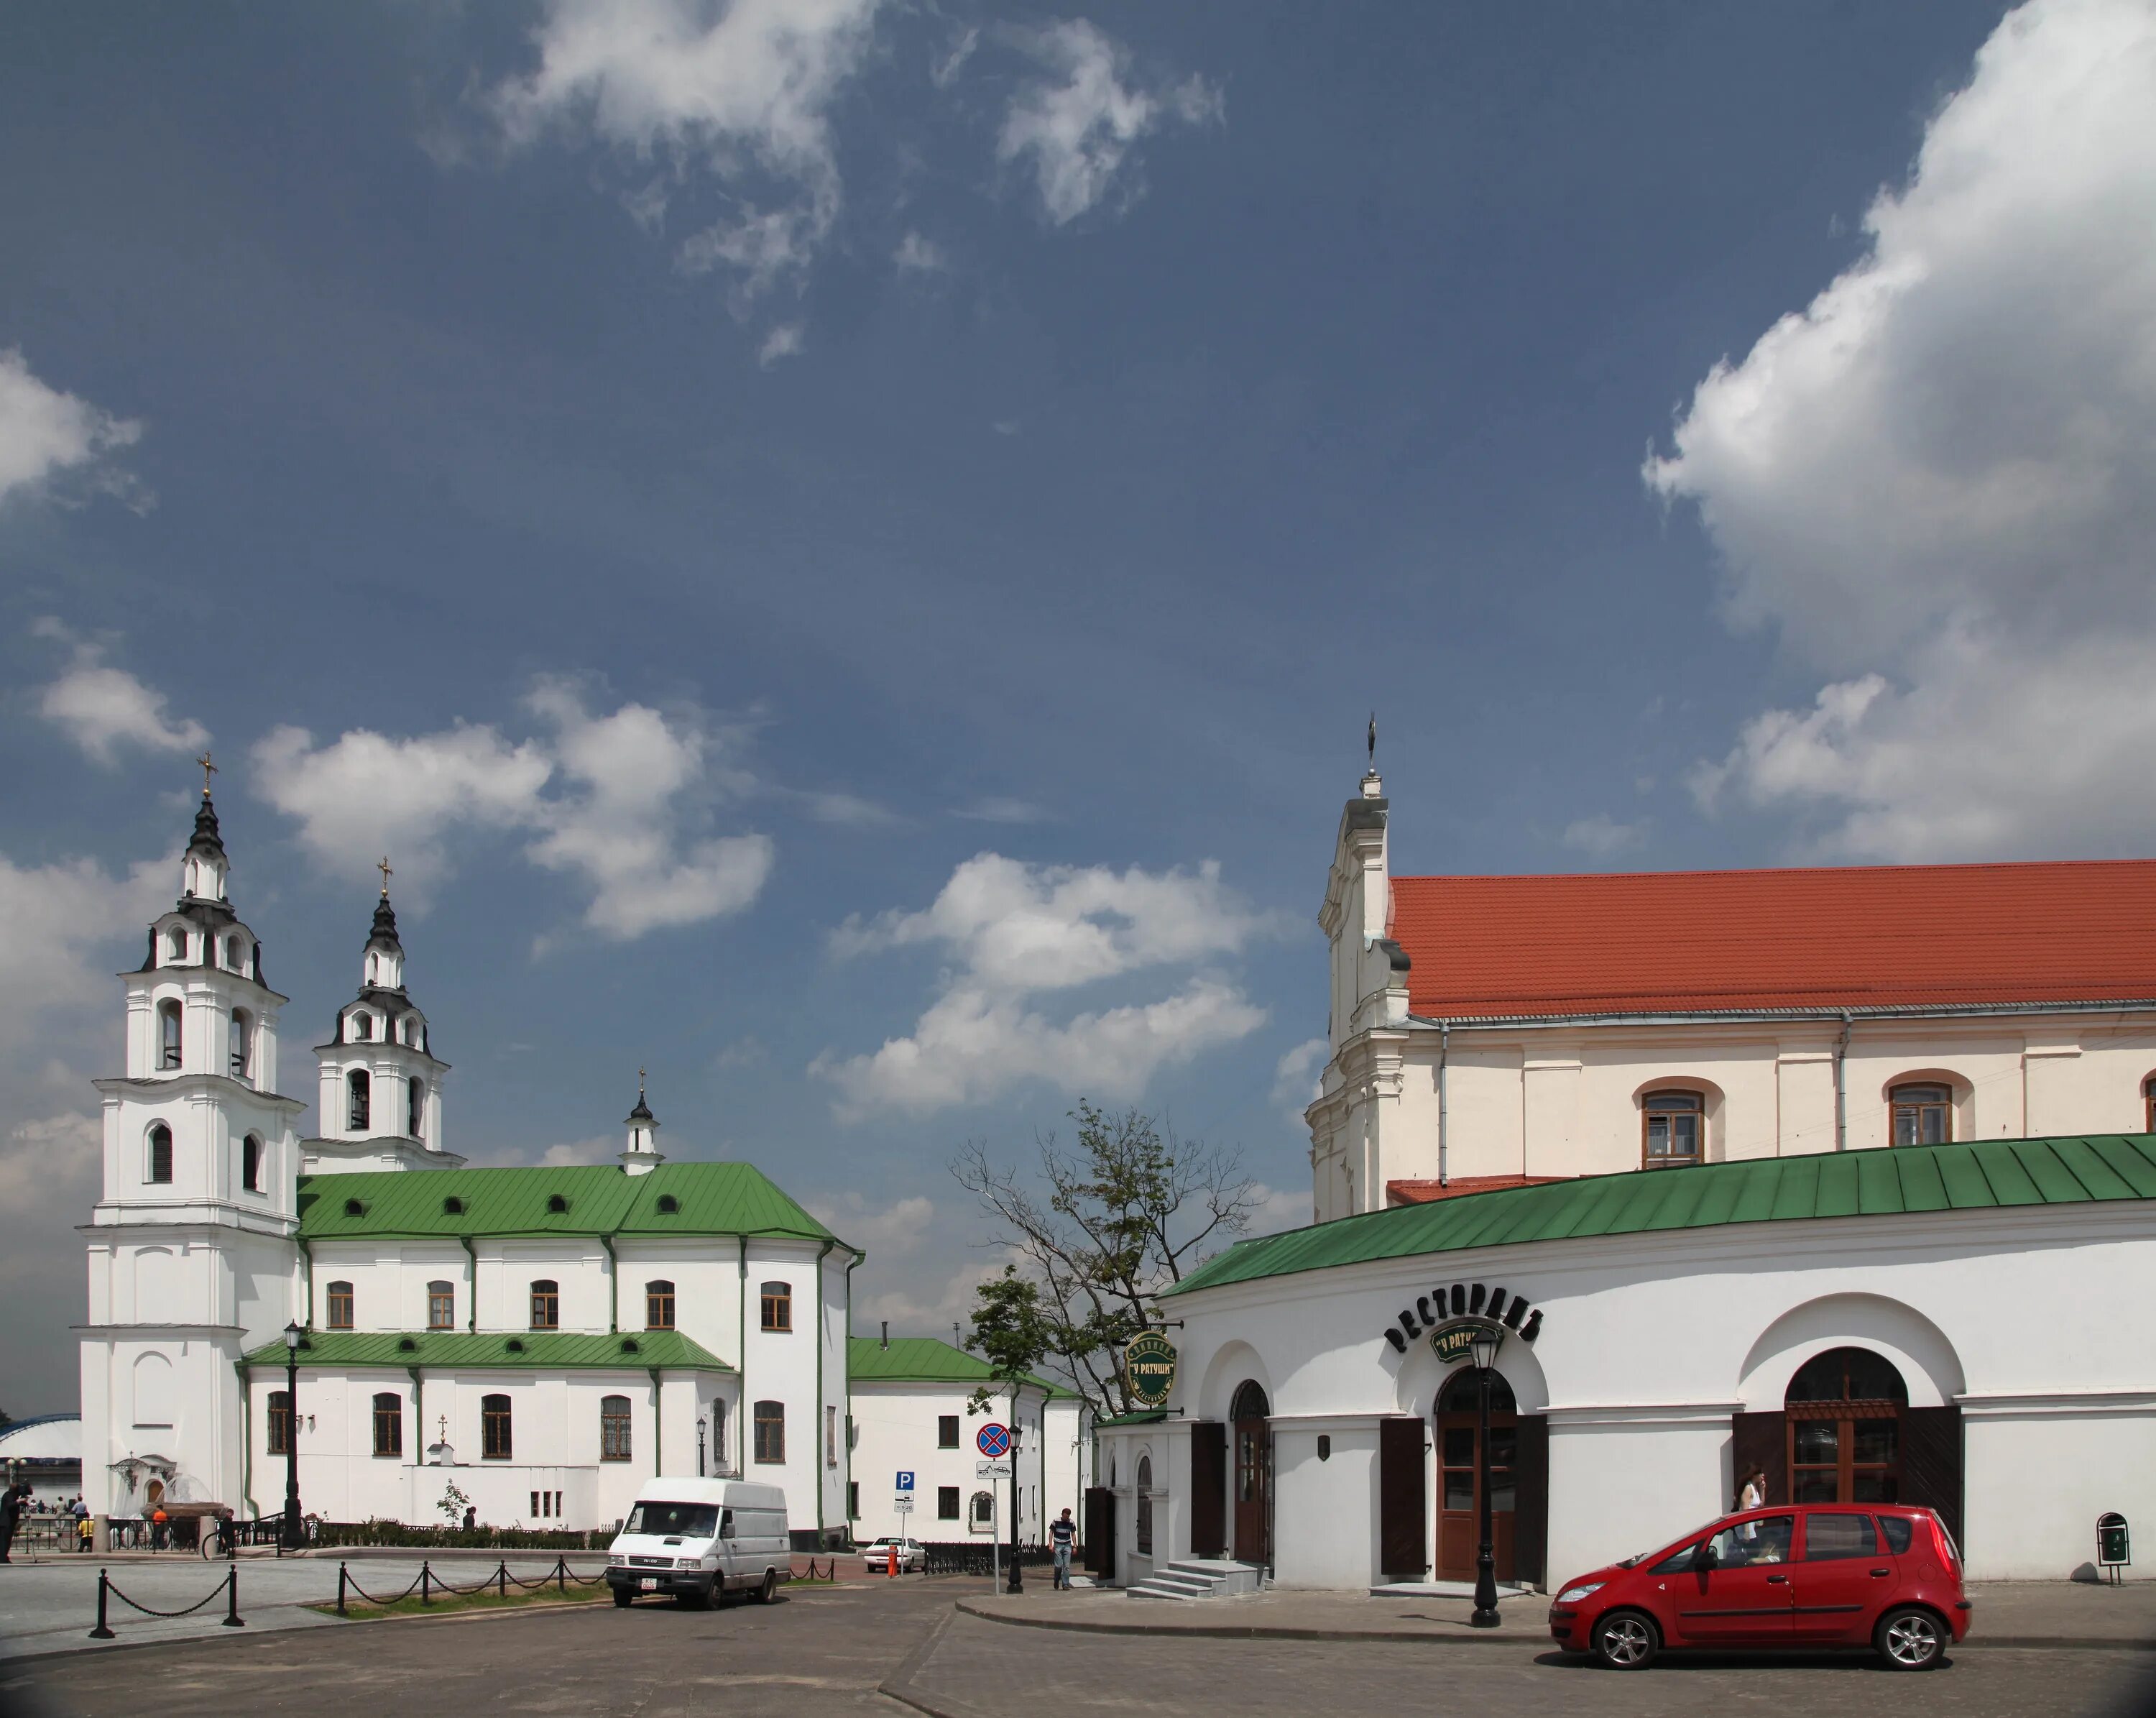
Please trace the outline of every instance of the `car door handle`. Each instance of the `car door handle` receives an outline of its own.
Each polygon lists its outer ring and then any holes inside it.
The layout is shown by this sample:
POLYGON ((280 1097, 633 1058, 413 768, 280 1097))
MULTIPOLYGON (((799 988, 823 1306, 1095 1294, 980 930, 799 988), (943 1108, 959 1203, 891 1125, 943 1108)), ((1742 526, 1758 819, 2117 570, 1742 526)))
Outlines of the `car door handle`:
POLYGON ((1766 1577, 1767 1584, 1787 1584, 1789 1578, 1786 1575, 1770 1575, 1766 1577))
POLYGON ((1872 1578, 1887 1578, 1892 1575, 1892 1571, 1887 1568, 1873 1568, 1869 1572, 1872 1578))

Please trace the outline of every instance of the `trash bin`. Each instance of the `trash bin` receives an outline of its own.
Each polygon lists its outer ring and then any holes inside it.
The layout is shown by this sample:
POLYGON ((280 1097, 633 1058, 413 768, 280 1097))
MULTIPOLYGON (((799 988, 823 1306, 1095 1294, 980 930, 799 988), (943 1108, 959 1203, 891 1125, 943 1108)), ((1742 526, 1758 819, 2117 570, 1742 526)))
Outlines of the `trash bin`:
POLYGON ((2123 1515, 2112 1512, 2101 1515, 2097 1523, 2098 1566, 2107 1568, 2124 1566, 2131 1563, 2128 1525, 2123 1515))

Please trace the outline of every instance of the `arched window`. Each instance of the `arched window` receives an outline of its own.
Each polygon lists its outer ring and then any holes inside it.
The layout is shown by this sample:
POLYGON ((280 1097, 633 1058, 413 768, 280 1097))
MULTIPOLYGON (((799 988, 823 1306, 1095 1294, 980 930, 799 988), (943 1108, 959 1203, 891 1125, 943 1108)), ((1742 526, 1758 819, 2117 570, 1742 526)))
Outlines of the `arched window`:
POLYGON ((371 1042, 373 1036, 372 1016, 363 1011, 357 1011, 351 1016, 352 1036, 357 1041, 371 1042))
POLYGON ((250 1133, 244 1138, 242 1151, 242 1185, 245 1191, 259 1193, 263 1191, 263 1142, 258 1135, 250 1133))
POLYGON ((994 1514, 994 1498, 989 1491, 976 1491, 971 1497, 968 1522, 970 1530, 975 1531, 993 1531, 994 1514))
POLYGON ((373 1433, 373 1454, 378 1458, 400 1458, 402 1454, 402 1398, 394 1392, 379 1392, 373 1396, 372 1426, 373 1433))
POLYGON ((326 1328, 332 1330, 352 1330, 354 1327, 354 1287, 349 1281, 333 1281, 326 1286, 326 1328))
POLYGON ((558 1283, 550 1279, 533 1280, 530 1285, 530 1328, 534 1330, 550 1330, 558 1329, 560 1314, 558 1283))
POLYGON ((272 1456, 290 1455, 292 1448, 292 1407, 290 1394, 282 1389, 269 1392, 265 1417, 266 1453, 272 1456))
POLYGON ((1254 1380, 1245 1380, 1236 1389, 1231 1401, 1229 1417, 1235 1421, 1265 1420, 1270 1417, 1269 1400, 1262 1386, 1254 1380))
POLYGON ((647 1329, 655 1330, 668 1330, 675 1328, 675 1285, 671 1281, 656 1280, 646 1283, 647 1329))
POLYGON ((791 1284, 784 1282, 769 1281, 761 1283, 761 1329, 767 1332, 788 1333, 793 1330, 791 1308, 792 1294, 791 1284))
POLYGON ((626 1395, 608 1395, 603 1397, 600 1407, 601 1460, 628 1462, 632 1455, 630 1400, 626 1395))
POLYGON ((172 1131, 163 1123, 155 1123, 148 1129, 146 1179, 151 1184, 170 1184, 173 1178, 173 1146, 172 1131))
POLYGON ((1890 1091, 1891 1143, 1897 1146, 1948 1143, 1953 1137, 1950 1091, 1945 1085, 1931 1083, 1899 1084, 1890 1091))
POLYGON ((187 937, 184 929, 176 927, 167 934, 167 963, 177 964, 185 962, 187 951, 187 937))
POLYGON ((711 1464, 714 1470, 720 1473, 726 1472, 726 1404, 716 1401, 711 1403, 711 1464))
POLYGON ((2144 1099, 2144 1130, 2156 1134, 2156 1076, 2153 1076, 2143 1083, 2143 1093, 2144 1099))
POLYGON ((1819 1354, 1797 1371, 1785 1394, 1790 1501, 1796 1503, 1895 1503, 1901 1489, 1901 1417, 1907 1404, 1907 1386, 1897 1369, 1881 1355, 1859 1348, 1839 1348, 1819 1354))
POLYGON ((482 1455, 485 1459, 507 1460, 512 1458, 511 1399, 506 1394, 490 1394, 482 1397, 482 1455))
POLYGON ((159 1066, 162 1070, 177 1070, 182 1067, 182 1009, 179 1001, 168 1000, 159 1004, 160 1042, 159 1066))
POLYGON ((761 1463, 783 1463, 785 1460, 785 1410, 783 1402, 773 1401, 760 1401, 754 1404, 754 1460, 761 1463))
POLYGON ((1152 1469, 1149 1455, 1140 1454, 1136 1472, 1136 1525, 1134 1550, 1140 1555, 1150 1556, 1152 1552, 1153 1530, 1152 1469))
POLYGON ((416 1140, 424 1140, 424 1124, 426 1096, 424 1083, 418 1077, 411 1077, 408 1083, 408 1137, 416 1140))
POLYGON ((1697 1092, 1666 1090, 1648 1093, 1642 1100, 1643 1135, 1643 1167, 1650 1169, 1687 1165, 1704 1160, 1704 1129, 1703 1100, 1697 1092))
POLYGON ((353 1068, 347 1075, 348 1113, 347 1129, 355 1131, 368 1129, 371 1125, 371 1081, 367 1070, 353 1068))
POLYGON ((243 938, 234 935, 228 939, 225 947, 225 965, 230 971, 244 975, 246 970, 245 949, 243 938))
POLYGON ((428 1330, 444 1331, 454 1329, 454 1284, 448 1280, 434 1280, 428 1283, 428 1330))
POLYGON ((228 1031, 228 1067, 231 1078, 246 1082, 251 1075, 251 1045, 253 1025, 252 1016, 244 1010, 235 1010, 231 1018, 228 1031))

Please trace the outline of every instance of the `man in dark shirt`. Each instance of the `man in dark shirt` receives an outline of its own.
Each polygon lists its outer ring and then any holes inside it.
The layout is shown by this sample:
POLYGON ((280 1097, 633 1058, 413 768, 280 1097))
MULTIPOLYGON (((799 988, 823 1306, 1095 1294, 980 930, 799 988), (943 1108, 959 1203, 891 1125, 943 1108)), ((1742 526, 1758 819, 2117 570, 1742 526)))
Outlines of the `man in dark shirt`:
POLYGON ((1075 1531, 1070 1509, 1065 1508, 1059 1519, 1051 1523, 1050 1530, 1054 1555, 1055 1587, 1060 1590, 1070 1588, 1070 1561, 1075 1531))

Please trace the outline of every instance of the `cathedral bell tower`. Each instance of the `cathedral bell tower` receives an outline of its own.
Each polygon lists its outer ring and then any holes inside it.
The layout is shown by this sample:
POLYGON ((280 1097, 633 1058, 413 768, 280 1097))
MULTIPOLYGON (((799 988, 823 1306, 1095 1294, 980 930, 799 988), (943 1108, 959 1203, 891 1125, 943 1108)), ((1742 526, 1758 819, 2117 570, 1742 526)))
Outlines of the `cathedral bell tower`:
POLYGON ((380 864, 384 880, 362 955, 362 977, 357 997, 340 1011, 331 1042, 318 1046, 320 1136, 302 1141, 303 1170, 308 1173, 455 1168, 465 1160, 443 1148, 441 1088, 449 1067, 433 1056, 428 1021, 407 995, 403 971, 404 954, 387 886, 391 869, 386 858, 380 864))
POLYGON ((656 1138, 660 1124, 648 1104, 644 1089, 644 1071, 639 1067, 639 1089, 636 1104, 624 1121, 629 1131, 626 1145, 619 1156, 624 1171, 633 1176, 648 1173, 665 1161, 664 1155, 658 1148, 656 1138))
POLYGON ((94 1513, 143 1514, 157 1501, 228 1500, 239 1496, 236 1361, 245 1348, 270 1340, 293 1314, 296 1258, 296 1119, 305 1103, 276 1093, 279 1013, 286 999, 264 982, 261 945, 228 901, 229 865, 207 779, 213 767, 205 756, 203 794, 182 861, 182 891, 174 908, 151 923, 144 964, 121 975, 126 995, 124 1073, 94 1082, 103 1099, 102 1193, 85 1227, 90 1299, 80 1350, 85 1491, 94 1513))

